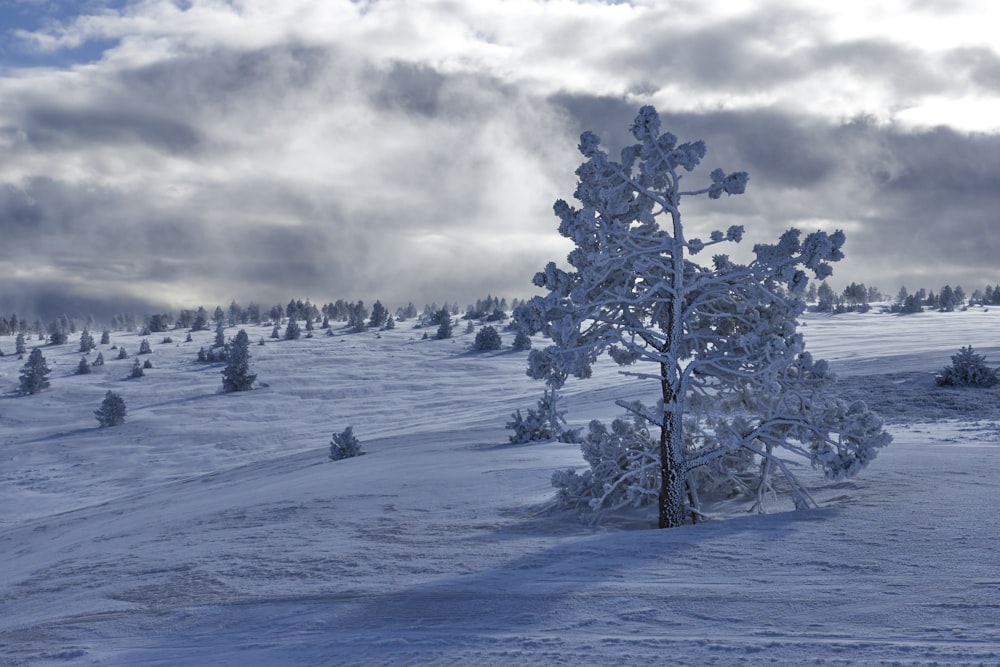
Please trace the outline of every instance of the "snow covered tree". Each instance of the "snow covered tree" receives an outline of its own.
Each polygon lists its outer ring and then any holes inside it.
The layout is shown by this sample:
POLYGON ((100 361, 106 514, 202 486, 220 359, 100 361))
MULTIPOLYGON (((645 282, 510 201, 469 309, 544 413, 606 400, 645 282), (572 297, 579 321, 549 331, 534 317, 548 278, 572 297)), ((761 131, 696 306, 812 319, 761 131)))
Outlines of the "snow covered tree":
POLYGON ((101 427, 112 427, 122 425, 125 421, 127 413, 126 405, 123 398, 119 395, 109 390, 106 394, 100 406, 94 413, 101 427))
POLYGON ((137 357, 134 361, 133 366, 130 373, 130 378, 139 378, 144 377, 144 371, 143 366, 140 360, 137 357))
POLYGON ((208 314, 206 310, 202 305, 197 310, 191 325, 191 331, 200 331, 208 328, 208 314))
POLYGON ((33 395, 50 386, 47 376, 51 372, 48 366, 40 348, 34 348, 30 354, 26 363, 23 367, 19 379, 19 390, 22 395, 33 395))
POLYGON ((67 323, 59 318, 50 323, 49 328, 49 343, 52 345, 61 345, 67 342, 69 333, 67 323))
POLYGON ((379 300, 378 300, 373 304, 369 323, 370 327, 380 328, 384 327, 389 316, 389 312, 379 300))
POLYGON ((241 329, 230 343, 228 347, 226 368, 222 371, 223 379, 223 392, 226 393, 250 390, 256 378, 256 374, 250 373, 250 367, 249 338, 245 331, 241 329))
POLYGON ((352 332, 359 333, 363 333, 366 329, 366 319, 369 316, 368 309, 360 299, 357 303, 347 304, 348 318, 348 327, 352 332))
POLYGON ((96 348, 96 344, 91 334, 85 329, 81 334, 79 345, 79 351, 86 354, 96 348))
POLYGON ((77 370, 78 375, 90 374, 92 372, 91 365, 88 360, 86 356, 82 356, 78 365, 77 370))
POLYGON ((15 352, 18 356, 20 358, 27 353, 26 342, 25 336, 23 332, 22 333, 18 333, 15 339, 15 352))
POLYGON ((530 336, 526 332, 519 328, 512 344, 512 349, 515 351, 523 351, 530 350, 532 344, 530 336))
POLYGON ((102 351, 98 353, 92 365, 95 366, 103 366, 105 362, 102 351))
POLYGON ((940 386, 957 386, 990 387, 996 385, 1000 380, 997 370, 988 366, 984 356, 974 352, 972 346, 961 347, 959 352, 951 356, 951 365, 942 369, 936 377, 936 383, 940 386))
POLYGON ((140 343, 138 354, 142 355, 145 354, 152 354, 151 346, 147 338, 143 338, 140 343))
POLYGON ((334 433, 331 440, 329 457, 333 460, 339 460, 357 456, 362 453, 360 443, 353 433, 353 427, 349 426, 340 434, 334 433))
POLYGON ((536 408, 528 408, 527 416, 523 416, 519 409, 514 412, 510 421, 505 425, 506 429, 514 431, 509 437, 510 442, 514 444, 524 444, 529 442, 557 440, 564 442, 579 442, 579 429, 569 429, 565 417, 565 412, 558 409, 558 397, 557 392, 554 388, 545 390, 542 397, 538 400, 536 408))
POLYGON ((126 350, 124 346, 123 346, 119 348, 119 349, 117 357, 118 360, 123 360, 128 358, 128 355, 126 350))
POLYGON ((438 328, 435 337, 440 340, 452 338, 453 332, 453 328, 451 314, 447 309, 441 309, 435 313, 434 318, 438 324, 438 328))
POLYGON ((544 332, 555 344, 529 353, 529 374, 559 388, 569 375, 586 379, 598 357, 606 351, 619 366, 640 366, 624 374, 655 382, 660 394, 658 405, 648 408, 636 402, 619 402, 636 417, 660 431, 652 446, 653 456, 618 484, 633 484, 655 474, 660 528, 677 526, 699 511, 695 474, 736 453, 749 452, 758 463, 757 490, 769 490, 775 470, 786 476, 796 507, 807 507, 812 499, 793 477, 782 453, 802 456, 834 479, 852 475, 866 465, 890 439, 880 420, 861 403, 846 404, 829 398, 830 375, 825 364, 806 353, 796 319, 803 311, 808 270, 821 280, 832 274, 830 263, 842 258, 843 233, 814 232, 803 238, 798 230, 788 230, 773 245, 757 244, 751 262, 739 264, 720 253, 706 266, 689 259, 710 246, 742 240, 742 226, 712 232, 708 240, 685 237, 680 208, 682 198, 705 195, 712 199, 744 193, 748 174, 714 169, 706 187, 683 189, 681 172, 694 170, 707 153, 703 141, 681 143, 669 132, 661 133, 659 115, 649 106, 641 108, 631 131, 638 143, 622 149, 620 163, 607 156, 594 133, 583 133, 579 148, 587 160, 575 171, 580 180, 574 196, 583 206, 576 209, 560 199, 554 206, 561 234, 574 242, 567 272, 552 263, 534 277, 534 285, 549 291, 520 307, 515 318, 531 332, 544 332))
POLYGON ((480 329, 475 338, 472 348, 475 351, 489 351, 500 350, 502 346, 502 341, 500 336, 495 327, 488 325, 480 329))
POLYGON ((221 347, 225 345, 225 341, 224 324, 221 320, 217 322, 213 347, 221 347))
POLYGON ((298 340, 301 336, 301 331, 297 321, 293 318, 289 318, 284 335, 285 340, 298 340))
POLYGON ((824 282, 822 282, 817 289, 817 293, 816 310, 820 312, 830 312, 833 310, 836 300, 836 295, 830 286, 824 282))

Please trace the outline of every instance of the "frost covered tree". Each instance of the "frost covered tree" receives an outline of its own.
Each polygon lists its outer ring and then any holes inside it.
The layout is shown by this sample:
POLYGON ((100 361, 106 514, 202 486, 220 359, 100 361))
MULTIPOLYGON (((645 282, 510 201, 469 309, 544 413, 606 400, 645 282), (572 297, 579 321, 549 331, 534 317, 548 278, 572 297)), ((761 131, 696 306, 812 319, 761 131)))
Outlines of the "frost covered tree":
POLYGON ((106 394, 100 406, 94 413, 101 427, 112 427, 122 425, 125 421, 127 413, 126 405, 123 398, 119 395, 109 390, 106 394))
POLYGON ((18 356, 20 358, 27 353, 26 342, 25 336, 23 332, 17 334, 15 341, 15 352, 18 356))
POLYGON ((362 452, 361 444, 353 433, 353 427, 349 426, 340 434, 334 433, 331 440, 329 457, 333 460, 339 460, 352 457, 359 456, 362 452))
POLYGON ((558 395, 555 389, 545 389, 542 397, 538 400, 536 408, 528 408, 527 415, 523 415, 519 409, 512 414, 511 420, 506 425, 506 429, 513 431, 509 438, 510 442, 514 444, 524 444, 530 442, 558 440, 562 442, 579 442, 579 429, 569 429, 564 411, 558 409, 558 395))
POLYGON ((151 346, 147 338, 143 338, 140 343, 138 354, 142 355, 145 354, 152 354, 151 346))
POLYGON ((823 469, 829 478, 849 477, 864 467, 891 438, 882 428, 882 421, 860 402, 849 404, 828 398, 831 378, 826 365, 807 354, 795 319, 803 312, 808 270, 821 280, 832 274, 830 263, 842 258, 843 233, 814 232, 803 238, 798 230, 787 230, 774 245, 756 244, 751 262, 742 265, 719 253, 706 266, 691 259, 708 247, 742 240, 742 226, 712 232, 707 240, 686 237, 679 206, 685 197, 743 194, 748 180, 746 172, 712 171, 707 186, 684 188, 682 172, 694 171, 707 152, 703 141, 680 143, 674 135, 660 130, 660 118, 651 106, 642 107, 631 129, 637 142, 621 150, 621 161, 614 161, 600 148, 598 136, 586 131, 578 147, 587 160, 577 169, 579 209, 559 199, 554 206, 560 233, 576 244, 568 257, 570 271, 551 263, 533 278, 535 285, 548 291, 519 308, 515 318, 529 331, 546 333, 554 345, 529 353, 529 374, 559 388, 569 375, 586 378, 600 355, 607 352, 618 365, 636 369, 621 371, 658 387, 659 403, 648 408, 635 401, 618 403, 658 434, 650 436, 653 456, 618 484, 629 485, 651 476, 656 477, 659 527, 677 527, 698 513, 697 479, 728 458, 756 464, 754 490, 759 500, 770 491, 774 473, 783 473, 797 507, 808 507, 812 499, 792 475, 785 455, 798 455, 823 469))
POLYGON ((23 367, 19 379, 19 390, 22 395, 33 395, 50 386, 47 376, 51 372, 48 366, 40 348, 34 348, 30 354, 26 363, 23 367))
POLYGON ((531 349, 532 342, 530 337, 526 332, 519 328, 512 344, 512 349, 515 351, 526 351, 531 349))
POLYGON ((285 340, 298 340, 301 336, 301 331, 296 319, 289 317, 284 336, 285 340))
POLYGON ((223 380, 223 392, 226 393, 251 390, 257 375, 250 373, 250 366, 249 337, 242 328, 228 346, 227 359, 227 366, 222 370, 223 380))
POLYGON ((380 301, 376 300, 372 307, 371 315, 369 323, 369 327, 380 328, 385 326, 389 315, 388 311, 380 301))
POLYGON ((199 306, 193 320, 191 327, 191 331, 198 331, 208 329, 208 314, 206 310, 203 306, 199 306))
POLYGON ((96 344, 93 337, 87 329, 84 329, 81 335, 79 343, 79 351, 86 354, 96 348, 96 344))
POLYGON ((134 361, 133 366, 130 373, 130 378, 139 378, 144 377, 144 370, 143 365, 137 357, 134 361))
POLYGON ((434 318, 438 324, 438 328, 435 337, 440 340, 448 339, 452 337, 453 333, 453 327, 450 310, 442 309, 435 313, 434 318))
POLYGON ((57 319, 50 323, 49 328, 49 343, 52 345, 61 345, 67 342, 69 333, 67 324, 62 319, 57 319))
POLYGON ((91 365, 88 360, 86 356, 82 356, 79 363, 77 367, 77 374, 80 375, 89 374, 92 372, 91 365))
POLYGON ((502 346, 502 339, 494 326, 486 325, 480 329, 475 338, 472 348, 475 351, 491 351, 500 350, 502 346))
POLYGON ((1000 383, 1000 377, 997 370, 987 365, 985 357, 975 352, 971 346, 962 347, 959 352, 951 356, 951 365, 941 370, 936 377, 936 383, 940 386, 955 386, 990 387, 1000 383))

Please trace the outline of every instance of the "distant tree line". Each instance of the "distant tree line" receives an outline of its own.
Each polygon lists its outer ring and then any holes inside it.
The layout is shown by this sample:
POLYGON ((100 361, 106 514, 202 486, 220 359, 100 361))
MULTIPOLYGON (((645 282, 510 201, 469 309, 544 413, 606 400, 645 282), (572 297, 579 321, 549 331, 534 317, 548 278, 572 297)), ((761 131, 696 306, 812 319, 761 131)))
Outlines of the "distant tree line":
POLYGON ((1000 305, 1000 284, 974 290, 970 295, 960 286, 943 285, 936 294, 933 290, 921 288, 911 293, 905 286, 901 287, 894 298, 889 298, 876 287, 852 282, 839 293, 835 292, 825 281, 818 284, 811 284, 806 293, 806 301, 812 304, 813 311, 834 313, 855 312, 867 312, 873 304, 878 303, 883 311, 892 313, 905 314, 934 310, 942 312, 949 312, 973 306, 1000 305))
MULTIPOLYGON (((175 314, 167 312, 146 314, 120 313, 113 315, 103 330, 137 332, 147 335, 175 330, 199 331, 254 324, 287 325, 288 321, 295 320, 307 333, 314 330, 314 325, 327 330, 337 323, 354 332, 376 329, 393 328, 397 322, 416 320, 422 326, 439 326, 442 311, 457 317, 463 312, 458 303, 426 304, 421 311, 411 302, 392 311, 378 299, 370 308, 363 302, 339 299, 317 307, 308 299, 290 299, 287 304, 278 304, 268 307, 252 302, 245 306, 232 299, 227 309, 218 304, 211 310, 203 306, 182 309, 175 314)), ((46 325, 39 319, 30 321, 14 313, 9 317, 0 316, 0 336, 23 334, 54 345, 66 344, 70 336, 82 330, 93 331, 100 329, 94 317, 76 318, 61 314, 46 325)), ((511 300, 489 295, 465 306, 463 319, 496 322, 505 320, 508 313, 523 302, 516 299, 511 300)))

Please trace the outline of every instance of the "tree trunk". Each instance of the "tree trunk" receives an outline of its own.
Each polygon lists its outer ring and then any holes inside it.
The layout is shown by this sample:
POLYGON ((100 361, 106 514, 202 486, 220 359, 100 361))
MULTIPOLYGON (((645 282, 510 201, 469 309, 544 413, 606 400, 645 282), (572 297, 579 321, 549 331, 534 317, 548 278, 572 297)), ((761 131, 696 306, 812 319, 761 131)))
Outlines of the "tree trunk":
POLYGON ((661 484, 659 496, 659 528, 679 527, 684 521, 686 478, 683 426, 684 389, 680 380, 680 345, 683 339, 683 312, 684 262, 683 258, 684 240, 680 214, 675 200, 671 209, 674 243, 671 254, 672 269, 669 275, 672 298, 668 309, 664 344, 661 350, 663 360, 660 365, 661 387, 664 410, 660 441, 661 484))
POLYGON ((658 501, 659 513, 659 528, 668 528, 680 526, 684 521, 685 476, 682 459, 677 455, 682 452, 676 445, 678 441, 682 442, 681 418, 678 413, 673 391, 668 378, 666 364, 661 364, 661 386, 664 405, 663 426, 661 430, 659 446, 661 482, 658 501))

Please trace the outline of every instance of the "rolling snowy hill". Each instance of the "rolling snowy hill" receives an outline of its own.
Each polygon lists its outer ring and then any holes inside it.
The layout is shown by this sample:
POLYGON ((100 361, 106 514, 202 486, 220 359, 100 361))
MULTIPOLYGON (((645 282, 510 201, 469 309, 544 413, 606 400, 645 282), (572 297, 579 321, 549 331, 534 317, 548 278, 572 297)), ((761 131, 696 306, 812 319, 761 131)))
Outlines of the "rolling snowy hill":
MULTIPOLYGON (((406 321, 391 331, 271 341, 269 327, 249 327, 258 382, 253 392, 221 394, 221 364, 196 363, 197 350, 211 344, 215 332, 197 332, 189 343, 181 332, 151 335, 153 368, 143 378, 127 379, 134 359, 118 361, 109 344, 98 347, 108 362, 90 375, 74 375, 80 358, 76 342, 44 348, 53 386, 36 396, 16 396, 20 368, 10 336, 0 341, 0 548, 0 664, 57 665, 638 664, 655 661, 681 665, 1000 665, 1000 389, 937 389, 932 374, 968 343, 1000 365, 1000 311, 898 315, 806 315, 803 328, 810 351, 831 361, 846 395, 866 400, 884 414, 896 441, 857 479, 835 483, 807 477, 821 508, 797 512, 777 501, 768 516, 744 515, 737 504, 718 507, 719 520, 665 531, 652 529, 655 519, 632 515, 591 527, 552 507, 551 472, 583 463, 576 444, 508 445, 504 425, 513 409, 533 406, 543 387, 525 376, 525 352, 469 353, 472 334, 431 341, 406 321), (124 396, 130 414, 121 427, 99 428, 93 413, 108 389, 124 396), (327 458, 330 435, 352 425, 367 454, 335 463, 327 458)), ((621 413, 612 400, 644 392, 642 383, 618 375, 612 364, 600 364, 591 380, 570 382, 565 393, 567 416, 575 425, 621 413)), ((134 358, 142 337, 120 332, 111 338, 134 358)))

